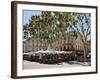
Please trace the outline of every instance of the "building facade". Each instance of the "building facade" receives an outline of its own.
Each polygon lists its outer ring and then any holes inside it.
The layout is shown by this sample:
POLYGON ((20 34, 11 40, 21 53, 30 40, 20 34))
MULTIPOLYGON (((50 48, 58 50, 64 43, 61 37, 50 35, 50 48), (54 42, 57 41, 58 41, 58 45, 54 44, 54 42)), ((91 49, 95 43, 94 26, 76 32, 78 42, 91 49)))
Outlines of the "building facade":
MULTIPOLYGON (((52 43, 52 49, 56 50, 60 50, 71 51, 84 51, 84 44, 81 39, 81 36, 79 35, 77 35, 77 37, 71 34, 74 34, 70 32, 68 33, 66 33, 66 38, 65 43, 63 43, 64 41, 63 39, 61 44, 61 42, 59 42, 59 40, 52 43), (64 46, 63 47, 63 45, 64 45, 64 46)), ((40 50, 42 49, 39 48, 38 50, 38 46, 35 46, 40 44, 42 43, 37 43, 36 40, 31 37, 30 38, 23 42, 23 51, 24 53, 29 52, 40 50)), ((88 44, 88 47, 87 47, 90 52, 91 50, 90 41, 88 44)), ((44 50, 43 48, 42 50, 44 50)))

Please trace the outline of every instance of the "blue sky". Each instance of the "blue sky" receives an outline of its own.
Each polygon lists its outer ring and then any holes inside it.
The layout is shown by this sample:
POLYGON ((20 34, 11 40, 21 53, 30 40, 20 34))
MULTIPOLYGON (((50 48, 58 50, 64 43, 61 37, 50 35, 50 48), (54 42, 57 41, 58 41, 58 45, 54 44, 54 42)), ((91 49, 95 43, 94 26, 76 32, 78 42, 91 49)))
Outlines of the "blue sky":
POLYGON ((41 15, 41 11, 28 10, 23 10, 23 24, 24 24, 28 23, 31 17, 31 16, 40 15, 41 15))

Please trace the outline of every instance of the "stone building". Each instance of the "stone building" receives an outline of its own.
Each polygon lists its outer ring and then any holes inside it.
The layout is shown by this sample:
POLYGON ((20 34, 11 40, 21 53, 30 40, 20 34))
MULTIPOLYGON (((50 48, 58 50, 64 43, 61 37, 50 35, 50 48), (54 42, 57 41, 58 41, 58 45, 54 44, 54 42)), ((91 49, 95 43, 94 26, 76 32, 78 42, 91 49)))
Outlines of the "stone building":
POLYGON ((23 42, 23 52, 25 53, 33 51, 33 43, 32 38, 30 38, 24 41, 23 42))
MULTIPOLYGON (((76 36, 78 37, 74 36, 73 32, 67 32, 66 35, 66 40, 64 44, 65 45, 65 50, 67 51, 83 51, 84 49, 84 45, 81 39, 81 36, 79 35, 76 36)), ((23 51, 24 53, 38 50, 36 46, 33 45, 37 45, 36 44, 35 40, 33 41, 31 36, 30 38, 24 41, 23 44, 23 51)), ((58 44, 59 46, 58 41, 57 41, 53 43, 52 43, 54 50, 59 50, 55 48, 58 44)), ((64 50, 64 46, 63 48, 62 44, 60 44, 61 46, 56 48, 60 48, 60 50, 62 50, 64 50)), ((91 50, 90 47, 90 41, 88 44, 88 50, 90 51, 91 50)), ((63 40, 62 39, 62 41, 63 41, 63 40)))

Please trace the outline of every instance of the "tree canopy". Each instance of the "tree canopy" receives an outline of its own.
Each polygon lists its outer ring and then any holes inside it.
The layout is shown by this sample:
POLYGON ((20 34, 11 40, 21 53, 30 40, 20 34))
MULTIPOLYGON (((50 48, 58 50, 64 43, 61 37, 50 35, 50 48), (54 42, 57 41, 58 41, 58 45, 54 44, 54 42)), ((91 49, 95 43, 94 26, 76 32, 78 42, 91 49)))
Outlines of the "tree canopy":
POLYGON ((34 39, 37 39, 37 43, 41 42, 41 46, 43 42, 43 44, 48 44, 51 49, 52 44, 51 46, 51 42, 52 43, 55 41, 59 40, 59 43, 64 44, 64 42, 62 42, 62 38, 63 40, 65 39, 65 35, 64 35, 67 30, 68 27, 75 22, 75 20, 72 14, 71 13, 59 12, 54 12, 44 11, 40 14, 42 15, 34 16, 32 16, 29 22, 27 29, 30 33, 34 39))
POLYGON ((35 42, 35 46, 34 44, 35 48, 37 45, 38 49, 44 48, 45 49, 49 49, 59 47, 65 47, 66 43, 65 45, 66 39, 66 32, 67 32, 69 27, 73 29, 74 34, 75 33, 74 37, 75 35, 77 38, 77 33, 80 33, 81 34, 81 38, 84 43, 88 41, 89 39, 90 41, 90 25, 91 27, 90 19, 91 15, 88 13, 79 13, 63 12, 59 12, 45 11, 41 11, 41 15, 36 15, 31 17, 31 19, 30 19, 28 24, 24 25, 24 29, 23 31, 27 33, 28 31, 29 33, 33 39, 33 42, 35 42), (55 42, 57 43, 54 43, 55 42), (52 44, 53 43, 55 44, 52 44))

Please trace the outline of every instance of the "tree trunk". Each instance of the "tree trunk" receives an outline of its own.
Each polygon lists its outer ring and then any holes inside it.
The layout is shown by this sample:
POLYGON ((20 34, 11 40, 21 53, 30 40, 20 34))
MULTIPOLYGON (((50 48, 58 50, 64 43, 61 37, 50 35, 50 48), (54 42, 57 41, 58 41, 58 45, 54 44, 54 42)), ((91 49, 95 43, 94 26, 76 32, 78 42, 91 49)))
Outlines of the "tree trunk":
POLYGON ((87 61, 88 51, 88 47, 87 46, 89 45, 85 44, 84 47, 84 62, 87 61))
POLYGON ((63 33, 63 40, 64 38, 63 46, 65 52, 66 49, 66 35, 64 31, 63 33))

